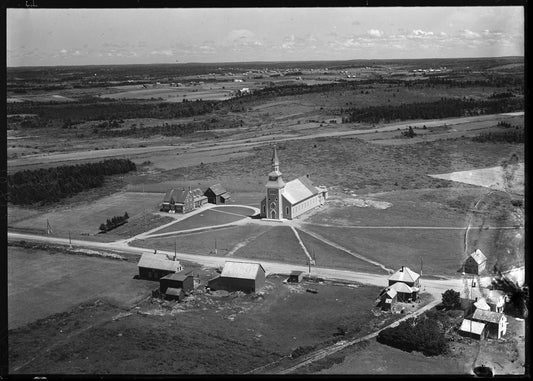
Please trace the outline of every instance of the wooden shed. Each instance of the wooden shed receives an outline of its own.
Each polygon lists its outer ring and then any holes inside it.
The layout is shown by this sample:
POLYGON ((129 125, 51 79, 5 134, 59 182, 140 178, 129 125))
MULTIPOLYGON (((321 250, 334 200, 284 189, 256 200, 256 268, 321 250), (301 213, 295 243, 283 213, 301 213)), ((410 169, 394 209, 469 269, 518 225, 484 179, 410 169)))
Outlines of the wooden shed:
POLYGON ((479 275, 485 270, 486 266, 487 258, 481 251, 482 250, 477 249, 474 253, 470 254, 470 255, 465 261, 463 269, 465 273, 470 274, 479 275))
POLYGON ((265 282, 265 271, 261 264, 257 263, 241 262, 227 261, 225 264, 220 276, 213 279, 208 282, 208 287, 213 290, 225 290, 230 292, 241 291, 248 293, 256 292, 264 286, 265 282))
POLYGON ((304 272, 302 271, 292 271, 289 276, 288 280, 287 281, 291 283, 299 283, 303 280, 304 272))
POLYGON ((486 327, 485 323, 471 320, 472 319, 463 319, 461 326, 459 329, 459 334, 463 336, 478 339, 478 340, 486 337, 486 327))
POLYGON ((138 263, 139 275, 140 279, 158 280, 166 275, 182 271, 183 269, 179 261, 172 259, 165 255, 147 253, 143 253, 138 263))
POLYGON ((225 204, 231 202, 231 196, 221 184, 215 184, 207 189, 204 194, 207 198, 209 203, 216 204, 225 204))
POLYGON ((194 280, 192 271, 183 271, 176 273, 172 273, 160 278, 160 293, 165 294, 168 288, 182 289, 184 292, 188 292, 194 289, 194 280))
POLYGON ((386 287, 388 288, 384 289, 380 295, 379 300, 379 306, 382 310, 391 311, 394 305, 397 301, 397 296, 398 294, 395 288, 391 287, 386 287))
POLYGON ((170 300, 176 300, 180 302, 185 298, 185 294, 183 290, 184 289, 178 288, 168 287, 170 288, 167 288, 164 294, 165 299, 170 300))

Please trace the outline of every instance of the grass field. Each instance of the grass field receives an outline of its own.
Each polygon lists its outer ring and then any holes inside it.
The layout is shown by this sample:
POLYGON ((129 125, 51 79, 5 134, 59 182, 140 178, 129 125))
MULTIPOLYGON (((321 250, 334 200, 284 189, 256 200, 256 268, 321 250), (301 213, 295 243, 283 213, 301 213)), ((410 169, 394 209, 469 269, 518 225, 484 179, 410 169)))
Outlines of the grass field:
POLYGON ((97 201, 82 203, 72 206, 60 206, 56 209, 48 212, 36 212, 32 215, 24 212, 24 208, 17 208, 9 212, 13 217, 14 222, 9 224, 9 227, 29 229, 41 229, 46 232, 46 225, 48 220, 55 234, 57 234, 70 232, 74 234, 86 233, 90 234, 94 234, 98 233, 100 224, 105 223, 107 218, 111 219, 114 216, 123 216, 126 211, 132 219, 138 215, 155 212, 159 211, 159 205, 162 201, 162 194, 124 192, 120 192, 112 195, 98 199, 97 201), (17 217, 22 213, 27 218, 21 219, 17 217))
POLYGON ((176 244, 177 250, 187 253, 206 255, 214 253, 215 245, 217 249, 217 255, 225 255, 232 254, 236 248, 262 234, 270 229, 270 227, 250 224, 246 224, 235 227, 233 226, 194 233, 186 233, 173 236, 132 241, 131 246, 143 247, 153 249, 173 251, 176 244))
POLYGON ((233 256, 237 257, 259 259, 304 265, 306 264, 308 259, 306 255, 290 227, 284 226, 275 226, 259 236, 236 251, 233 256))
POLYGON ((225 208, 211 208, 213 209, 208 209, 178 222, 160 230, 153 232, 153 234, 157 234, 182 231, 190 229, 228 224, 248 217, 245 215, 230 214, 231 212, 225 212, 225 208))
POLYGON ((363 335, 383 323, 383 318, 373 316, 370 311, 379 288, 367 286, 349 287, 325 283, 305 282, 297 286, 283 285, 281 277, 268 277, 263 297, 229 295, 225 298, 197 294, 177 308, 177 314, 148 302, 140 305, 143 314, 136 313, 113 321, 112 316, 124 311, 105 304, 88 305, 41 321, 37 324, 10 331, 10 370, 23 366, 15 373, 94 374, 197 374, 204 373, 217 374, 242 373, 280 358, 300 346, 312 346, 337 340, 337 327, 343 327, 351 338, 363 335), (176 345, 187 350, 188 356, 176 356, 176 345), (305 292, 305 287, 314 287, 319 293, 313 294, 305 292), (22 363, 35 356, 34 360, 24 367, 22 363), (63 334, 58 336, 56 327, 61 327, 63 334), (52 344, 57 345, 50 351, 44 350, 52 344), (307 313, 311 308, 314 314, 307 313))
POLYGON ((376 266, 352 256, 347 253, 329 245, 321 241, 298 229, 297 230, 301 239, 308 251, 315 260, 317 267, 335 268, 362 272, 377 273, 386 273, 381 267, 376 266))
POLYGON ((463 258, 463 230, 421 230, 399 229, 355 229, 331 227, 318 227, 307 224, 306 229, 359 254, 383 264, 387 267, 395 269, 399 268, 403 265, 411 268, 418 273, 422 257, 423 263, 423 274, 428 275, 457 275, 456 271, 460 268, 463 258))
POLYGON ((74 255, 69 255, 17 247, 8 246, 8 323, 11 330, 52 314, 66 311, 83 302, 97 298, 107 300, 116 306, 127 307, 143 298, 155 285, 151 282, 132 279, 138 273, 136 262, 129 262, 74 255))

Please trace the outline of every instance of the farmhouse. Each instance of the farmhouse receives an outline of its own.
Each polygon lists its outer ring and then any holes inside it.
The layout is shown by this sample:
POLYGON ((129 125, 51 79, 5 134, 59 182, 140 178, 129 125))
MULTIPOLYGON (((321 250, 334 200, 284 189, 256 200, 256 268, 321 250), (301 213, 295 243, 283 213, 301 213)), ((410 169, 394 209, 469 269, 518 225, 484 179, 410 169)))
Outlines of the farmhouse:
POLYGON ((477 309, 472 316, 471 319, 478 322, 485 323, 487 327, 487 333, 488 337, 500 339, 506 332, 507 324, 507 317, 502 313, 477 309))
POLYGON ((397 297, 398 301, 405 302, 417 299, 420 287, 420 275, 403 265, 401 268, 389 277, 388 281, 389 283, 389 288, 394 289, 397 293, 397 297))
POLYGON ((180 213, 187 213, 207 203, 207 197, 205 197, 200 189, 192 190, 191 190, 190 186, 188 190, 184 189, 179 190, 173 189, 168 190, 164 197, 164 199, 161 207, 161 211, 180 213))
POLYGON ((172 259, 165 255, 147 253, 143 253, 138 263, 139 275, 140 279, 158 280, 166 275, 182 271, 183 269, 179 261, 172 259))
POLYGON ((256 292, 264 286, 265 280, 265 271, 261 264, 257 263, 226 261, 220 276, 209 281, 208 283, 208 287, 213 290, 225 290, 230 292, 237 291, 242 291, 247 293, 256 292))
POLYGON ((190 271, 180 271, 182 272, 172 273, 167 275, 159 279, 160 285, 160 293, 165 294, 168 288, 172 288, 177 289, 181 289, 185 292, 188 292, 194 289, 194 284, 193 273, 190 271))
POLYGON ((470 255, 466 260, 464 264, 464 268, 463 269, 465 273, 470 274, 480 275, 484 271, 486 266, 487 258, 481 251, 482 250, 477 249, 474 253, 470 254, 470 255))
POLYGON ((216 204, 226 204, 231 201, 231 196, 221 184, 215 184, 207 189, 204 194, 207 198, 209 203, 216 204))
POLYGON ((266 184, 266 196, 261 202, 260 210, 262 218, 277 220, 290 219, 295 218, 304 213, 324 204, 328 194, 326 187, 315 187, 309 179, 309 175, 301 177, 286 183, 282 180, 282 174, 279 170, 279 160, 277 154, 276 148, 274 148, 272 160, 273 171, 268 174, 268 180, 266 184))

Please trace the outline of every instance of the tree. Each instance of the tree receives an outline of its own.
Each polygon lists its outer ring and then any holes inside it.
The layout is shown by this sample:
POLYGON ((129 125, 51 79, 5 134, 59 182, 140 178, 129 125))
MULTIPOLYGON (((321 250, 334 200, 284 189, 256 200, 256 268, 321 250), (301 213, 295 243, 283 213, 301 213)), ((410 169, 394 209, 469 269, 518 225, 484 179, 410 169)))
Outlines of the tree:
POLYGON ((442 303, 445 308, 454 308, 460 306, 461 302, 460 293, 453 290, 454 289, 449 289, 442 294, 442 303))
POLYGON ((129 217, 128 213, 126 212, 125 211, 124 218, 124 219, 128 219, 129 217))
POLYGON ((99 228, 100 231, 106 231, 107 229, 106 230, 106 225, 102 223, 99 228))

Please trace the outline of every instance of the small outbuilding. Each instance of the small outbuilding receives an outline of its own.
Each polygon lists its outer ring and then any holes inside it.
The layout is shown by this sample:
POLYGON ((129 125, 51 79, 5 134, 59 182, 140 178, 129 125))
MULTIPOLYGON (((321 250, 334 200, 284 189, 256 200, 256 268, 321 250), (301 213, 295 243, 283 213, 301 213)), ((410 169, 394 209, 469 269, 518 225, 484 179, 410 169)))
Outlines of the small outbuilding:
POLYGON ((486 327, 485 323, 480 322, 469 319, 463 319, 461 326, 459 329, 459 334, 463 336, 468 337, 474 338, 479 340, 486 337, 486 327))
POLYGON ((264 286, 265 282, 265 271, 260 263, 239 262, 227 261, 225 264, 220 276, 213 279, 208 282, 208 287, 213 290, 225 290, 230 292, 241 291, 248 293, 256 292, 264 286))
POLYGON ((231 200, 231 196, 221 184, 215 184, 207 189, 204 194, 207 198, 209 203, 216 204, 228 204, 231 200))
POLYGON ((470 255, 465 261, 463 268, 464 272, 468 274, 480 275, 486 268, 487 258, 481 251, 482 250, 477 249, 474 253, 470 254, 470 255))
POLYGON ((181 289, 185 292, 193 291, 194 287, 194 280, 192 271, 183 271, 176 273, 172 273, 160 278, 160 292, 164 295, 169 288, 181 289))
POLYGON ((183 290, 184 289, 178 288, 168 287, 170 288, 167 288, 164 294, 164 298, 168 300, 176 300, 180 302, 185 298, 185 294, 183 290))
POLYGON ((288 280, 287 281, 291 283, 299 283, 303 280, 304 272, 302 271, 292 271, 289 276, 288 280))
POLYGON ((390 311, 393 307, 397 300, 398 293, 397 292, 394 287, 386 287, 388 288, 384 289, 380 295, 379 300, 378 306, 383 310, 390 311))
POLYGON ((165 255, 147 253, 143 253, 138 263, 139 275, 140 279, 157 280, 167 275, 182 271, 183 268, 179 261, 172 259, 165 255))
POLYGON ((481 322, 486 324, 487 328, 487 333, 488 337, 499 339, 505 335, 507 326, 507 317, 502 313, 477 309, 472 316, 471 319, 475 321, 481 322))

